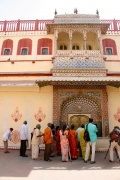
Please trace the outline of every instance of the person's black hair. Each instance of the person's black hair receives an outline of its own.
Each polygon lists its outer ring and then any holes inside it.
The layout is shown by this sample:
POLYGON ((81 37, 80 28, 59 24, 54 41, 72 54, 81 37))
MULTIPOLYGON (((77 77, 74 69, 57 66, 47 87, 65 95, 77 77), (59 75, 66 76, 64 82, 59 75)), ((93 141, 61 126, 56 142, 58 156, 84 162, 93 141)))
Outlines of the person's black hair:
POLYGON ((119 129, 119 127, 117 126, 113 127, 119 129))
POLYGON ((81 127, 84 128, 86 126, 83 124, 81 124, 81 127))
POLYGON ((71 129, 74 129, 75 125, 73 123, 71 126, 71 129))
POLYGON ((62 135, 64 135, 64 131, 65 131, 67 126, 68 125, 64 124, 62 130, 62 135))
POLYGON ((63 128, 63 133, 66 129, 67 125, 65 124, 64 123, 62 130, 63 128))
POLYGON ((55 129, 53 128, 55 127, 53 123, 51 126, 51 129, 55 129))
POLYGON ((56 129, 56 131, 61 127, 59 126, 57 126, 56 129))
POLYGON ((93 121, 93 119, 91 118, 89 118, 89 123, 92 123, 93 121))

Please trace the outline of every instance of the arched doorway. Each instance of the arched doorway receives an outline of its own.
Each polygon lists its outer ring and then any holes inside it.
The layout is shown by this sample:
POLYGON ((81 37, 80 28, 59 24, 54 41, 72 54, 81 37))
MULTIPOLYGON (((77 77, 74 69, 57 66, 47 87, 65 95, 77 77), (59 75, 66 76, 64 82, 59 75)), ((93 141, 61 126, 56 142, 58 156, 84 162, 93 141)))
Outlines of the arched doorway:
POLYGON ((75 131, 79 126, 80 128, 81 124, 87 124, 89 119, 90 116, 91 118, 91 115, 89 114, 76 114, 72 115, 74 114, 69 114, 68 117, 68 124, 70 127, 73 123, 75 126, 75 131))
POLYGON ((62 104, 61 111, 60 125, 62 126, 64 123, 69 125, 74 124, 76 129, 80 124, 87 124, 89 121, 89 117, 93 118, 94 122, 94 124, 96 124, 98 128, 99 133, 98 134, 99 137, 102 137, 102 124, 101 109, 100 104, 93 98, 91 98, 87 96, 81 95, 83 96, 74 97, 69 99, 62 104))
POLYGON ((66 123, 67 125, 69 122, 69 117, 68 119, 69 114, 78 115, 85 114, 90 114, 92 119, 94 119, 94 123, 97 124, 97 125, 99 129, 99 136, 101 137, 108 136, 109 132, 108 110, 108 100, 107 95, 106 86, 100 86, 102 85, 96 86, 98 85, 94 86, 85 85, 87 86, 79 85, 73 85, 72 87, 72 83, 71 81, 70 85, 62 86, 64 85, 57 85, 53 86, 53 121, 55 125, 60 125, 62 128, 62 125, 66 123))

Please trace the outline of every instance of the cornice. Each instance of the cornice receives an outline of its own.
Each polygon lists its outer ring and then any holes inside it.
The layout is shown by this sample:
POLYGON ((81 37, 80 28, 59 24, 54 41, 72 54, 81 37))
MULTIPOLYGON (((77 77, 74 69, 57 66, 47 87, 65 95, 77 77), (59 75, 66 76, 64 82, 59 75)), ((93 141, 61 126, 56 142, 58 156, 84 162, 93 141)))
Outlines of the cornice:
POLYGON ((23 36, 33 36, 44 35, 42 36, 47 35, 47 31, 21 31, 15 32, 17 31, 13 32, 0 32, 0 36, 2 37, 11 36, 15 37, 16 35, 16 37, 23 36))
POLYGON ((82 76, 87 77, 91 77, 100 76, 104 76, 102 77, 106 76, 106 74, 107 70, 105 69, 52 69, 53 76, 56 76, 58 77, 61 76, 59 77, 64 76, 66 77, 67 76, 70 77, 68 76, 80 77, 78 76, 84 77, 82 76))

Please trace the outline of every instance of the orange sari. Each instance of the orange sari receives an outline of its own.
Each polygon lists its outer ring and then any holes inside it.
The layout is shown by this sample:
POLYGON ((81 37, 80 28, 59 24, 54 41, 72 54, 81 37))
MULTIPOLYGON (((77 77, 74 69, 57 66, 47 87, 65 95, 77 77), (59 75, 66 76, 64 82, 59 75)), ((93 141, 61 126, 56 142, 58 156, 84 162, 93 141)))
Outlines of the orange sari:
POLYGON ((71 157, 73 159, 77 159, 78 157, 77 145, 76 132, 74 129, 70 129, 69 132, 69 142, 71 157))

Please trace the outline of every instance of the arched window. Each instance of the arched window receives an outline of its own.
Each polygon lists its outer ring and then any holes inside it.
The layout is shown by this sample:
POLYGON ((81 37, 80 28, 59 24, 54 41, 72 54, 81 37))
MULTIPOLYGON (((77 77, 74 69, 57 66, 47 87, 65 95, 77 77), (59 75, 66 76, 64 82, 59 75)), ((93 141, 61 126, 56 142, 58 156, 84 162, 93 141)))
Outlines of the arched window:
POLYGON ((92 49, 91 45, 87 45, 86 48, 88 50, 92 50, 92 49))
POLYGON ((67 50, 67 46, 65 45, 60 45, 60 50, 67 50))
POLYGON ((42 48, 42 55, 48 55, 48 48, 42 48))
POLYGON ((103 54, 106 55, 117 55, 117 51, 116 42, 114 40, 110 39, 104 39, 102 40, 103 46, 103 54))
POLYGON ((1 52, 1 55, 12 55, 13 47, 13 40, 9 39, 7 39, 3 41, 1 52))
POLYGON ((10 49, 4 49, 4 55, 10 55, 10 49))
POLYGON ((32 40, 27 38, 23 39, 20 39, 18 42, 17 55, 31 55, 32 53, 32 40))
POLYGON ((78 45, 73 45, 72 48, 72 50, 79 50, 80 49, 78 45))
POLYGON ((106 48, 106 55, 112 55, 113 53, 111 52, 113 52, 112 48, 106 48))
POLYGON ((28 48, 22 48, 21 51, 21 55, 27 55, 28 53, 28 48))
POLYGON ((52 40, 48 38, 43 38, 38 40, 37 51, 37 55, 52 55, 52 40))

